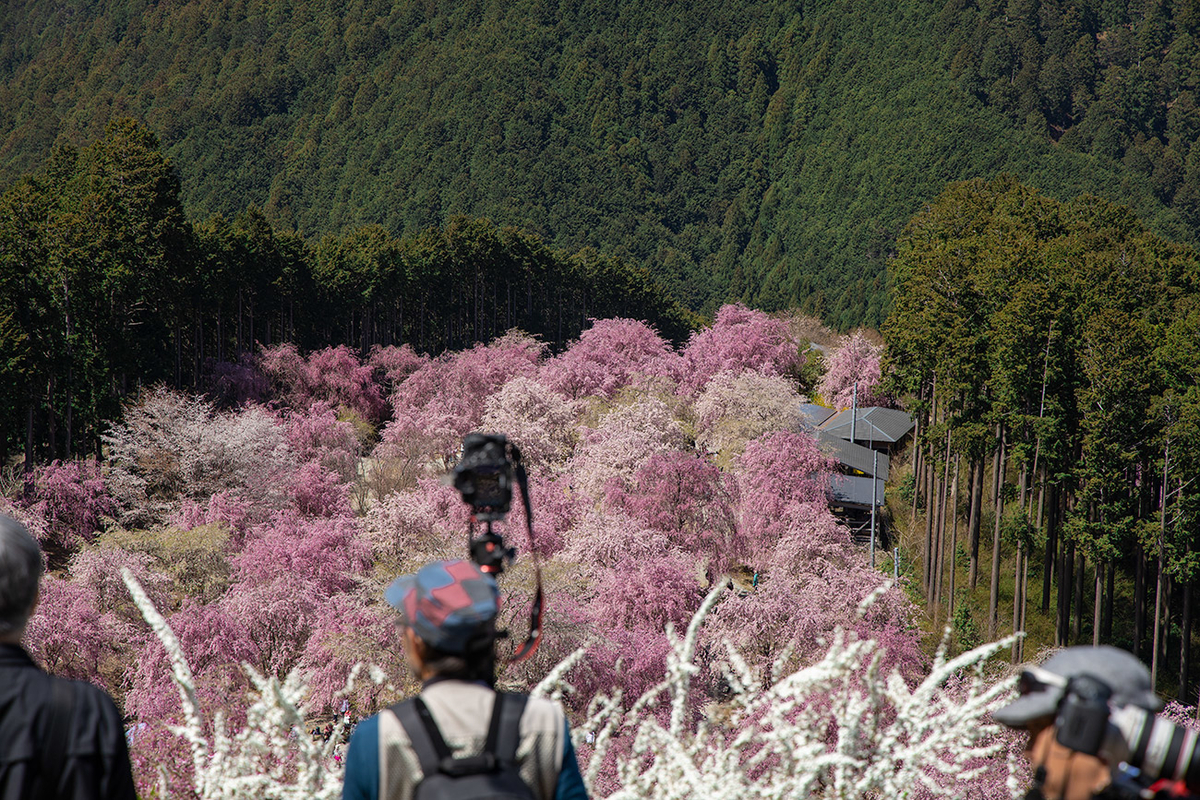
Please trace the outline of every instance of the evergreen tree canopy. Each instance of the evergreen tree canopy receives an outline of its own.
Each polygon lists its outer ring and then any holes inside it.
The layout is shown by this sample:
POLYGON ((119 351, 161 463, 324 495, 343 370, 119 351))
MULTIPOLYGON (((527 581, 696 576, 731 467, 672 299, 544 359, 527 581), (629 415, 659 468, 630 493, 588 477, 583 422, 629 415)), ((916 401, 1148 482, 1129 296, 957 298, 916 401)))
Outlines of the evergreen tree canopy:
POLYGON ((135 0, 121 4, 15 4, 0 18, 0 184, 10 184, 39 164, 59 141, 84 147, 114 118, 132 115, 156 132, 183 176, 183 202, 192 215, 233 218, 254 204, 275 224, 314 238, 369 224, 406 236, 466 214, 518 227, 572 252, 588 247, 645 267, 691 309, 710 314, 724 299, 740 299, 767 310, 800 303, 838 327, 880 324, 888 313, 885 267, 900 228, 949 181, 1007 173, 1061 201, 1085 191, 1131 205, 1154 231, 1193 244, 1200 227, 1200 151, 1192 155, 1200 119, 1195 95, 1200 78, 1200 16, 1189 2, 1079 0, 936 0, 654 3, 548 3, 532 0, 444 5, 370 0, 331 5, 301 0, 283 5, 266 0, 159 3, 135 0))

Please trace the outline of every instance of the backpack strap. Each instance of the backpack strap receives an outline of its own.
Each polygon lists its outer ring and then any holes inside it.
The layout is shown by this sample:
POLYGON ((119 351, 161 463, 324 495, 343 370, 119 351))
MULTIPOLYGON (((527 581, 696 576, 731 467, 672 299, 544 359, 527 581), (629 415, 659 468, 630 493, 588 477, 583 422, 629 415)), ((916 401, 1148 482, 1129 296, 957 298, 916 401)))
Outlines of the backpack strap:
POLYGON ((48 705, 49 721, 39 764, 39 797, 43 800, 51 800, 58 797, 57 779, 62 773, 61 766, 67 757, 68 735, 74 710, 73 697, 73 685, 69 680, 53 679, 51 683, 51 697, 48 705))
POLYGON ((393 706, 391 710, 395 713, 406 733, 420 764, 423 774, 427 777, 437 773, 443 760, 452 755, 426 704, 417 696, 393 706))
POLYGON ((496 762, 512 764, 515 760, 520 738, 519 726, 528 698, 524 695, 496 692, 495 699, 483 752, 479 756, 455 759, 436 724, 428 707, 419 696, 409 699, 391 707, 407 734, 425 777, 441 772, 449 774, 467 774, 480 771, 491 771, 496 762))
POLYGON ((519 725, 528 699, 526 695, 497 692, 484 748, 485 752, 492 753, 498 761, 510 764, 514 762, 520 738, 519 725))

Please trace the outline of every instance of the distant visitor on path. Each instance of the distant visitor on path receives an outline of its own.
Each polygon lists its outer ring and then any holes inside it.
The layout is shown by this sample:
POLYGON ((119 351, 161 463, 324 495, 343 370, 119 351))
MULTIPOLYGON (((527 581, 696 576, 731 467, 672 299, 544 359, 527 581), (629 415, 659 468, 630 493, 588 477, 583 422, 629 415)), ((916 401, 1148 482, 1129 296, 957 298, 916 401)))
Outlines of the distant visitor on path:
POLYGON ((1152 690, 1149 670, 1130 653, 1109 646, 1091 647, 1080 646, 1059 651, 1040 666, 1027 666, 1020 675, 1018 699, 993 713, 993 718, 1005 726, 1029 732, 1025 753, 1035 774, 1026 800, 1090 800, 1094 798, 1148 798, 1193 797, 1200 786, 1200 754, 1197 750, 1197 734, 1153 715, 1163 706, 1152 690))
POLYGON ((468 797, 536 798, 540 800, 587 800, 565 716, 558 705, 548 700, 495 691, 495 649, 498 590, 494 579, 466 560, 429 563, 415 574, 399 577, 384 594, 387 601, 400 612, 407 662, 424 685, 420 694, 361 722, 352 736, 347 755, 343 800, 399 800, 468 797))
POLYGON ((7 516, 0 515, 0 800, 137 800, 122 719, 110 697, 102 690, 83 681, 71 681, 50 676, 37 666, 20 644, 26 625, 36 606, 43 565, 40 547, 24 526, 7 516))

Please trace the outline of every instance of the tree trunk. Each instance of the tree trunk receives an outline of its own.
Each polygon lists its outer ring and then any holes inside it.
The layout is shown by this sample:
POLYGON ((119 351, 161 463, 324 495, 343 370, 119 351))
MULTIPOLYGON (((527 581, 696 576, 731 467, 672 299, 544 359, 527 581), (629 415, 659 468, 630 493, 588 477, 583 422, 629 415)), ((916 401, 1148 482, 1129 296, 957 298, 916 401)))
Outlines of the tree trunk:
MULTIPOLYGON (((1026 553, 1022 570, 1021 585, 1020 629, 1023 633, 1027 630, 1028 588, 1029 571, 1028 566, 1028 554, 1026 553)), ((1025 640, 1021 639, 1017 644, 1019 655, 1019 660, 1024 661, 1025 640)))
POLYGON ((1152 691, 1155 687, 1158 671, 1160 635, 1160 622, 1162 615, 1164 555, 1164 543, 1167 524, 1166 520, 1168 499, 1170 431, 1168 427, 1166 442, 1164 446, 1164 459, 1160 508, 1160 533, 1157 545, 1157 571, 1153 635, 1153 649, 1151 671, 1152 691))
POLYGON ((953 620, 955 611, 956 570, 957 566, 957 534, 960 457, 956 455, 952 493, 950 539, 950 565, 947 620, 953 620))
POLYGON ((1135 555, 1134 627, 1133 648, 1133 655, 1140 659, 1145 630, 1145 596, 1146 592, 1145 555, 1141 542, 1137 541, 1135 545, 1135 555))
POLYGON ((971 490, 969 521, 970 560, 969 589, 973 591, 977 585, 979 558, 981 502, 982 502, 984 466, 982 460, 975 459, 971 461, 971 490))
MULTIPOLYGON (((1024 570, 1025 554, 1023 545, 1018 543, 1016 553, 1016 564, 1014 570, 1013 615, 1013 634, 1021 632, 1021 610, 1023 602, 1022 597, 1022 577, 1024 570)), ((1013 644, 1011 652, 1011 663, 1016 664, 1020 662, 1020 640, 1013 644)))
POLYGON ((1116 567, 1114 562, 1110 561, 1106 565, 1105 613, 1102 618, 1102 630, 1101 635, 1103 641, 1108 642, 1112 641, 1112 632, 1114 608, 1114 575, 1116 567))
POLYGON ((913 493, 909 523, 910 537, 915 526, 921 490, 922 462, 922 448, 916 444, 919 440, 921 428, 921 416, 917 415, 913 436, 914 450, 914 456, 912 468, 913 486, 913 493))
POLYGON ((1044 525, 1044 529, 1046 533, 1046 542, 1043 563, 1043 580, 1041 608, 1042 613, 1048 613, 1050 603, 1051 587, 1053 576, 1057 545, 1057 535, 1056 526, 1051 524, 1050 519, 1053 515, 1053 500, 1052 498, 1048 516, 1043 515, 1047 490, 1043 471, 1038 515, 1040 523, 1044 525))
MULTIPOLYGON (((925 515, 925 532, 924 567, 923 572, 925 581, 924 586, 926 591, 927 603, 931 597, 931 587, 933 552, 933 515, 936 504, 934 494, 934 458, 933 441, 928 446, 925 462, 925 484, 926 488, 925 495, 926 504, 925 515)), ((936 374, 932 382, 931 397, 930 428, 936 424, 937 405, 936 386, 936 374)))
POLYGON ((1077 552, 1076 557, 1074 589, 1074 617, 1072 633, 1074 640, 1079 642, 1082 632, 1083 601, 1086 564, 1083 552, 1077 552))
POLYGON ((1070 614, 1072 595, 1074 562, 1075 544, 1071 540, 1062 550, 1061 554, 1058 587, 1058 603, 1059 611, 1058 628, 1059 634, 1057 642, 1059 646, 1067 646, 1070 642, 1070 614))
POLYGON ((931 582, 933 547, 933 516, 936 506, 934 495, 934 486, 935 466, 933 462, 933 447, 931 443, 927 451, 925 459, 925 496, 926 500, 925 519, 924 578, 928 601, 931 582))
POLYGON ((998 447, 995 461, 996 473, 993 483, 994 487, 995 513, 990 581, 988 639, 995 640, 998 626, 998 597, 1000 570, 1001 518, 1003 511, 1003 476, 1005 469, 1005 461, 1006 433, 1002 425, 997 424, 998 447))
POLYGON ((1193 704, 1193 699, 1189 688, 1190 680, 1190 656, 1192 617, 1192 581, 1190 577, 1183 582, 1182 627, 1180 644, 1179 701, 1185 704, 1193 704))
POLYGON ((1095 566, 1094 593, 1093 626, 1093 634, 1092 643, 1093 647, 1099 646, 1100 642, 1101 620, 1101 616, 1103 605, 1102 588, 1103 590, 1103 563, 1098 561, 1095 566))
POLYGON ((1155 690, 1158 670, 1160 647, 1160 624, 1162 617, 1163 585, 1164 581, 1161 542, 1157 564, 1157 572, 1155 598, 1153 632, 1152 637, 1151 676, 1152 690, 1155 690))
POLYGON ((938 516, 936 573, 934 598, 935 614, 943 599, 944 578, 946 555, 946 509, 948 497, 950 466, 951 434, 947 429, 943 471, 938 502, 938 516))

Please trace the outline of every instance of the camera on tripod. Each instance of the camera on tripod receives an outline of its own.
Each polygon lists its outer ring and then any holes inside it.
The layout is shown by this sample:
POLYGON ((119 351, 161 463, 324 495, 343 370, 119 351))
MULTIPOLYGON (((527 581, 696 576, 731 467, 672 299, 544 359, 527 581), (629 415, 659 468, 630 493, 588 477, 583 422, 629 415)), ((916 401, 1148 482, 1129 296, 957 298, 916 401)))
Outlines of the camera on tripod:
POLYGON ((498 575, 516 558, 516 549, 505 544, 503 536, 493 531, 493 522, 504 521, 511 507, 513 480, 524 482, 524 471, 520 464, 520 451, 502 434, 471 433, 464 438, 461 458, 453 470, 453 481, 464 502, 471 507, 472 528, 470 542, 470 555, 483 572, 498 575), (486 532, 478 537, 473 536, 474 522, 485 522, 486 532))
POLYGON ((470 557, 484 572, 498 577, 516 559, 516 548, 506 544, 502 535, 493 531, 493 523, 505 520, 511 507, 513 483, 520 491, 535 576, 535 590, 530 613, 529 635, 511 658, 514 663, 528 658, 536 651, 541 641, 544 598, 540 565, 534 541, 533 515, 529 497, 528 480, 519 449, 502 434, 471 433, 464 437, 461 458, 452 471, 454 485, 465 503, 471 507, 471 518, 468 532, 470 557), (476 521, 486 524, 485 532, 477 538, 474 534, 476 521))

